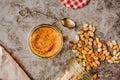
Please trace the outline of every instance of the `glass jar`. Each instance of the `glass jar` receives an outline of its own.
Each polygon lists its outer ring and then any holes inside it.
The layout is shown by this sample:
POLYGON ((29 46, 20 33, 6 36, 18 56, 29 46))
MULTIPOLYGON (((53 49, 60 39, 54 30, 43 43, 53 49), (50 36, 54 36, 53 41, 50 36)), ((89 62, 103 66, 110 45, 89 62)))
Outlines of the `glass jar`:
MULTIPOLYGON (((53 26, 49 24, 43 24, 39 25, 33 28, 30 33, 28 39, 28 44, 29 48, 33 54, 37 55, 39 57, 45 58, 49 58, 53 57, 58 54, 61 50, 63 46, 63 41, 62 32, 61 34, 60 30, 53 26), (47 56, 43 55, 45 56, 41 55, 40 55, 36 52, 35 51, 32 47, 31 42, 31 37, 35 31, 38 31, 36 30, 40 29, 43 28, 49 28, 55 31, 55 32, 59 34, 60 40, 60 45, 56 52, 53 52, 52 55, 48 56, 47 56)), ((39 48, 36 50, 41 50, 39 48)), ((38 36, 41 35, 40 33, 38 36)), ((52 40, 51 43, 53 43, 52 40)), ((37 42, 36 40, 35 42, 37 42)), ((35 43, 34 45, 36 45, 35 43)), ((48 33, 48 35, 49 35, 49 34, 48 33)), ((46 40, 47 40, 47 39, 46 38, 46 40)), ((49 53, 49 50, 48 51, 49 53)))
POLYGON ((71 61, 70 59, 66 68, 63 72, 57 79, 58 80, 93 80, 90 74, 86 71, 85 70, 75 59, 71 59, 71 61))

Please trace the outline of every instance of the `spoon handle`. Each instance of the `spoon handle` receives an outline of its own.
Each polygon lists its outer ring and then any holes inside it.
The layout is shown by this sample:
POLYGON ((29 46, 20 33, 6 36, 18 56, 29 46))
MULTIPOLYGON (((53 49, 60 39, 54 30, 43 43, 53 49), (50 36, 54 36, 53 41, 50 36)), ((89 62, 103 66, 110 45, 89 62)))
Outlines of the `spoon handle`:
POLYGON ((50 15, 48 15, 42 12, 38 11, 36 12, 39 13, 47 17, 55 20, 60 20, 50 15))
POLYGON ((24 9, 19 11, 19 14, 22 16, 26 16, 36 14, 41 14, 47 17, 55 20, 60 20, 50 15, 44 13, 39 10, 35 9, 31 9, 27 8, 24 9))

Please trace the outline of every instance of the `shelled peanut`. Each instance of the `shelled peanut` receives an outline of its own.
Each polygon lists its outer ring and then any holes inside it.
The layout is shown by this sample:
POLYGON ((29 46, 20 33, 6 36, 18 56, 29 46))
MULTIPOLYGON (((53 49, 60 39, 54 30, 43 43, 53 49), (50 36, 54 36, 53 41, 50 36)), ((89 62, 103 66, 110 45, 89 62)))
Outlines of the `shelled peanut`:
POLYGON ((94 74, 93 76, 93 80, 97 80, 97 74, 94 74))
POLYGON ((109 41, 106 43, 101 41, 100 38, 95 38, 94 36, 96 35, 94 34, 96 29, 95 28, 94 26, 87 24, 86 23, 83 27, 83 29, 79 30, 77 35, 76 36, 76 40, 78 41, 77 43, 71 42, 70 41, 70 46, 74 49, 72 50, 76 55, 76 59, 83 68, 87 70, 91 70, 94 66, 95 67, 99 66, 101 61, 107 60, 110 63, 120 63, 120 44, 119 46, 115 40, 111 41, 109 41), (108 49, 108 48, 112 48, 113 49, 113 53, 111 53, 108 49))
MULTIPOLYGON (((108 62, 111 63, 120 63, 120 47, 115 40, 111 40, 113 41, 109 41, 107 42, 107 46, 109 46, 112 50, 113 48, 112 57, 108 59, 108 62)), ((110 56, 110 55, 109 54, 109 56, 110 56)))

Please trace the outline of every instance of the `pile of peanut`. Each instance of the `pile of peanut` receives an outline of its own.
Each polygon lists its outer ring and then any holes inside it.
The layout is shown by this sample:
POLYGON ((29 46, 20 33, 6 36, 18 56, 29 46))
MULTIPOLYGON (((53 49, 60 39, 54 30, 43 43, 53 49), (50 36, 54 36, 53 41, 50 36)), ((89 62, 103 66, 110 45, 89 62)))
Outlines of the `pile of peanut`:
POLYGON ((109 64, 110 63, 120 63, 120 44, 119 46, 115 40, 109 41, 106 43, 101 41, 100 38, 95 38, 95 32, 96 28, 92 25, 86 24, 84 26, 83 24, 83 29, 79 30, 77 35, 76 36, 76 40, 79 42, 75 43, 70 41, 69 45, 72 47, 72 51, 76 54, 76 59, 78 62, 82 67, 84 69, 89 71, 90 70, 94 67, 96 67, 100 65, 101 61, 107 60, 109 64), (109 50, 110 48, 113 49, 113 52, 110 52, 109 50))

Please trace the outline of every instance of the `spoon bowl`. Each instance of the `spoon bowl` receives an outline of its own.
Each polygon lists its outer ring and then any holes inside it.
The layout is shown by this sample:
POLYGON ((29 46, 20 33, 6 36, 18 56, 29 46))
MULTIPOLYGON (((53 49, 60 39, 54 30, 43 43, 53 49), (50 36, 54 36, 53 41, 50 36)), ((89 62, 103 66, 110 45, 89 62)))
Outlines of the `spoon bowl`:
POLYGON ((74 28, 76 26, 74 21, 68 18, 65 18, 61 20, 61 22, 64 27, 70 28, 74 28))

